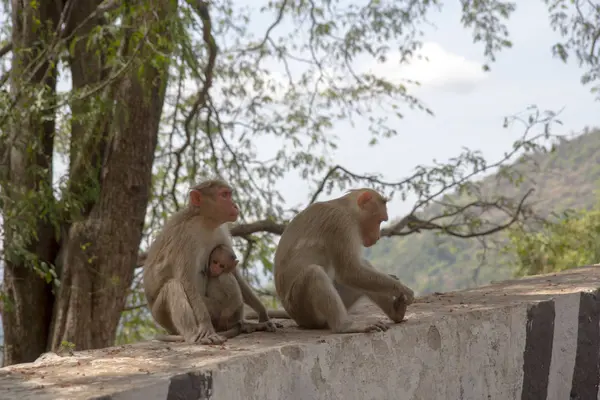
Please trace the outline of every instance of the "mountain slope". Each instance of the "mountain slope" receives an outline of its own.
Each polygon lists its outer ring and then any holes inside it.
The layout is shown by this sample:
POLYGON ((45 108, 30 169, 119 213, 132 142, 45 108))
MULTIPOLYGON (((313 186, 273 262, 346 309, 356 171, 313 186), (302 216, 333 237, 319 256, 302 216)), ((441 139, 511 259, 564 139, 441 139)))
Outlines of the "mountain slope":
MULTIPOLYGON (((483 247, 477 239, 461 239, 436 235, 430 231, 405 237, 385 238, 367 251, 366 257, 379 268, 396 275, 419 294, 462 289, 488 283, 493 280, 500 280, 510 278, 513 272, 507 264, 507 256, 496 251, 486 252, 486 258, 483 262, 479 257, 483 254, 483 247)), ((525 173, 526 179, 518 188, 509 182, 494 175, 486 177, 481 183, 485 194, 498 192, 510 197, 522 195, 531 188, 536 188, 532 198, 536 213, 547 216, 554 212, 559 213, 569 208, 591 208, 598 200, 597 191, 600 187, 600 129, 592 129, 568 141, 562 142, 551 154, 537 154, 529 161, 514 167, 525 173)), ((491 241, 503 243, 506 237, 505 232, 490 236, 491 241)))

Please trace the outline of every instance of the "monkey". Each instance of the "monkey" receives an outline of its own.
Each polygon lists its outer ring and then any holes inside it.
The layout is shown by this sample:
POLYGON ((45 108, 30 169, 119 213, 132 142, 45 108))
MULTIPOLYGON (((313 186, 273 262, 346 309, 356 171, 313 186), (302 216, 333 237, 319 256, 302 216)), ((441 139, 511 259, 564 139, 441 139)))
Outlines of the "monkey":
MULTIPOLYGON (((341 297, 345 304, 353 304, 361 298, 362 294, 356 291, 352 291, 349 287, 344 287, 338 283, 334 283, 341 297)), ((406 311, 406 304, 401 304, 401 299, 397 305, 396 309, 390 309, 388 315, 394 315, 393 321, 402 321, 406 311)), ((284 309, 268 309, 267 311, 269 318, 284 319, 292 319, 284 309)), ((251 320, 258 319, 258 314, 251 311, 245 314, 245 318, 251 320)), ((387 274, 394 279, 399 280, 397 276, 393 274, 387 274)), ((384 305, 386 300, 382 300, 384 305)))
POLYGON ((361 297, 367 295, 394 322, 402 322, 407 308, 414 300, 414 293, 398 279, 378 271, 361 255, 362 247, 370 247, 376 244, 380 238, 380 224, 388 219, 386 200, 378 191, 364 188, 351 190, 347 194, 332 200, 313 203, 294 217, 281 235, 275 254, 274 263, 275 289, 284 309, 299 327, 309 329, 329 329, 335 333, 352 333, 386 331, 390 326, 382 321, 374 323, 360 323, 351 321, 347 310, 361 297))
POLYGON ((239 263, 234 251, 222 245, 217 245, 210 254, 208 264, 206 268, 207 282, 206 291, 207 303, 212 322, 217 331, 226 331, 232 328, 234 323, 241 322, 243 318, 243 301, 241 291, 234 277, 231 273, 239 263))
MULTIPOLYGON (((202 272, 206 265, 211 251, 218 245, 224 245, 232 249, 232 243, 227 224, 237 220, 239 213, 238 207, 232 198, 233 188, 223 180, 209 180, 192 187, 189 192, 187 204, 169 218, 150 246, 144 261, 143 286, 148 305, 154 320, 169 333, 169 337, 181 336, 186 343, 221 344, 227 340, 227 335, 216 333, 205 302, 206 284, 207 277, 202 272)), ((269 319, 265 306, 235 268, 231 273, 239 285, 244 302, 252 307, 259 316, 259 322, 264 323, 268 331, 274 332, 277 326, 269 319)), ((160 335, 159 340, 168 336, 160 335)))
POLYGON ((237 257, 234 251, 224 245, 217 245, 212 251, 209 256, 208 264, 204 273, 210 278, 214 278, 218 277, 224 273, 230 273, 237 266, 238 262, 237 257))
MULTIPOLYGON (((214 327, 219 334, 229 339, 243 333, 249 333, 268 330, 268 325, 264 322, 257 323, 245 321, 244 316, 243 297, 239 286, 232 272, 239 263, 234 251, 224 245, 217 245, 210 254, 206 269, 202 272, 207 276, 206 295, 203 299, 206 305, 214 327)), ((158 338, 163 341, 174 342, 185 341, 181 335, 159 335, 158 338)), ((282 324, 274 323, 279 329, 282 324)))

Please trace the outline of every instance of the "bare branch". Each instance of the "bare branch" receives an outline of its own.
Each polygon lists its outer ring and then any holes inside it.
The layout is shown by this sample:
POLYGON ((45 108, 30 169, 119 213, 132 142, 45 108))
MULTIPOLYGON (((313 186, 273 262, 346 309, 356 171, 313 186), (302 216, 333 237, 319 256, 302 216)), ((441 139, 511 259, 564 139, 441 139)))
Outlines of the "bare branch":
POLYGON ((147 303, 142 303, 144 304, 139 304, 134 306, 124 307, 122 311, 124 312, 128 311, 132 311, 146 307, 147 307, 147 303))
POLYGON ((278 14, 274 22, 270 25, 265 34, 264 39, 260 43, 255 46, 248 48, 247 51, 255 51, 261 49, 266 43, 270 39, 270 35, 274 28, 279 25, 283 18, 286 6, 287 6, 288 0, 284 0, 280 6, 278 12, 278 14))
POLYGON ((199 110, 207 106, 208 93, 212 85, 214 72, 214 68, 218 49, 214 38, 211 31, 212 25, 209 12, 208 11, 208 3, 203 1, 199 1, 195 9, 198 14, 201 18, 203 23, 203 39, 208 51, 208 60, 204 70, 204 84, 197 97, 188 116, 186 118, 185 123, 186 135, 191 138, 191 133, 189 132, 192 119, 196 116, 199 110))
MULTIPOLYGON (((214 68, 218 49, 214 38, 212 34, 212 25, 207 2, 203 1, 194 2, 190 1, 189 3, 194 9, 203 22, 203 40, 208 52, 208 60, 204 69, 204 83, 196 98, 188 115, 186 116, 184 124, 185 132, 185 141, 178 150, 174 151, 176 162, 175 168, 173 170, 174 175, 173 182, 171 189, 171 196, 174 203, 177 204, 176 189, 179 179, 179 173, 183 163, 183 155, 186 149, 191 145, 193 136, 191 128, 192 122, 200 110, 207 107, 209 96, 209 91, 212 86, 214 72, 214 68)), ((210 130, 207 135, 211 134, 210 130)))
POLYGON ((1 48, 0 49, 0 57, 2 57, 8 53, 12 50, 12 42, 10 42, 6 44, 1 48))
POLYGON ((280 223, 278 223, 272 220, 263 220, 255 222, 248 224, 241 224, 233 226, 230 231, 232 236, 239 237, 247 236, 248 235, 259 232, 264 232, 273 234, 277 235, 281 235, 285 229, 287 225, 280 223))
POLYGON ((386 186, 401 186, 406 184, 418 177, 426 174, 422 170, 409 177, 397 182, 392 182, 381 180, 375 175, 362 175, 354 173, 345 168, 340 165, 336 165, 329 170, 319 184, 309 203, 310 204, 314 203, 323 191, 328 180, 331 179, 336 171, 341 171, 355 180, 364 180, 386 186))
POLYGON ((534 189, 530 189, 521 199, 516 209, 510 219, 505 223, 492 228, 474 232, 463 233, 458 230, 456 225, 446 225, 433 222, 434 220, 449 216, 456 214, 462 214, 469 208, 477 207, 480 208, 501 208, 496 202, 492 203, 487 203, 479 201, 474 202, 460 208, 451 214, 437 216, 427 220, 422 220, 411 214, 403 218, 393 226, 389 228, 385 228, 381 230, 381 237, 401 236, 405 236, 425 230, 436 230, 448 235, 460 238, 472 238, 490 235, 501 231, 509 227, 518 221, 524 209, 525 202, 529 196, 533 193, 534 189), (409 229, 403 232, 404 227, 409 229))

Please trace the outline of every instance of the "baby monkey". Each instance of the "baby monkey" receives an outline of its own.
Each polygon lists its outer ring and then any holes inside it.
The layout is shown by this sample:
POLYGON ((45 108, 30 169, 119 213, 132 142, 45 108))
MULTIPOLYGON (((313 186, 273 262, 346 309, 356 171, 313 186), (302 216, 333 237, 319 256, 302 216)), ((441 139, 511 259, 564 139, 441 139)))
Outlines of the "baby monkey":
POLYGON ((234 251, 230 248, 224 245, 218 245, 211 252, 205 272, 207 279, 206 295, 207 299, 207 306, 213 325, 217 331, 225 331, 230 329, 242 320, 243 304, 243 300, 241 290, 234 276, 231 272, 236 268, 238 261, 234 251))
POLYGON ((232 249, 224 245, 217 245, 212 251, 209 256, 209 260, 207 268, 207 276, 210 278, 216 278, 223 274, 232 272, 238 263, 237 257, 232 249))

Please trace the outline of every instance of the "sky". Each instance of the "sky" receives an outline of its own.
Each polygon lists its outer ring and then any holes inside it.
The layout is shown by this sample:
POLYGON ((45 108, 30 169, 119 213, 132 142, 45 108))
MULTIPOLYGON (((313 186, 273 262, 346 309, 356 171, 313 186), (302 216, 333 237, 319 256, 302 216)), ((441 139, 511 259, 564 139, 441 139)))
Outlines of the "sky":
MULTIPOLYGON (((419 111, 406 111, 404 119, 397 121, 398 136, 382 140, 378 146, 368 147, 369 136, 358 126, 353 128, 348 124, 337 125, 333 130, 339 138, 339 147, 332 160, 358 173, 374 172, 381 173, 388 180, 398 180, 409 175, 417 164, 430 164, 434 158, 441 161, 458 155, 464 146, 482 151, 490 160, 499 158, 523 132, 520 125, 508 130, 502 127, 504 117, 522 112, 530 105, 537 105, 540 110, 563 110, 559 118, 564 124, 556 127, 555 134, 579 133, 585 126, 600 126, 600 104, 580 81, 582 71, 573 60, 568 65, 552 56, 551 47, 561 37, 549 27, 548 13, 542 1, 522 1, 508 23, 513 47, 500 53, 490 72, 483 72, 481 67, 485 60, 483 43, 473 44, 471 31, 463 28, 460 22, 460 2, 448 2, 441 12, 431 13, 428 18, 433 25, 425 28, 424 45, 421 51, 429 60, 401 66, 393 58, 383 65, 367 60, 363 67, 392 79, 408 78, 421 81, 421 88, 411 91, 435 113, 434 117, 419 111)), ((299 178, 292 176, 279 185, 290 205, 306 204, 309 187, 299 178)), ((409 211, 412 205, 409 198, 405 203, 397 197, 389 204, 391 219, 409 211)), ((259 16, 254 24, 263 30, 272 20, 259 16)), ((274 152, 279 148, 275 144, 265 152, 274 152)))

